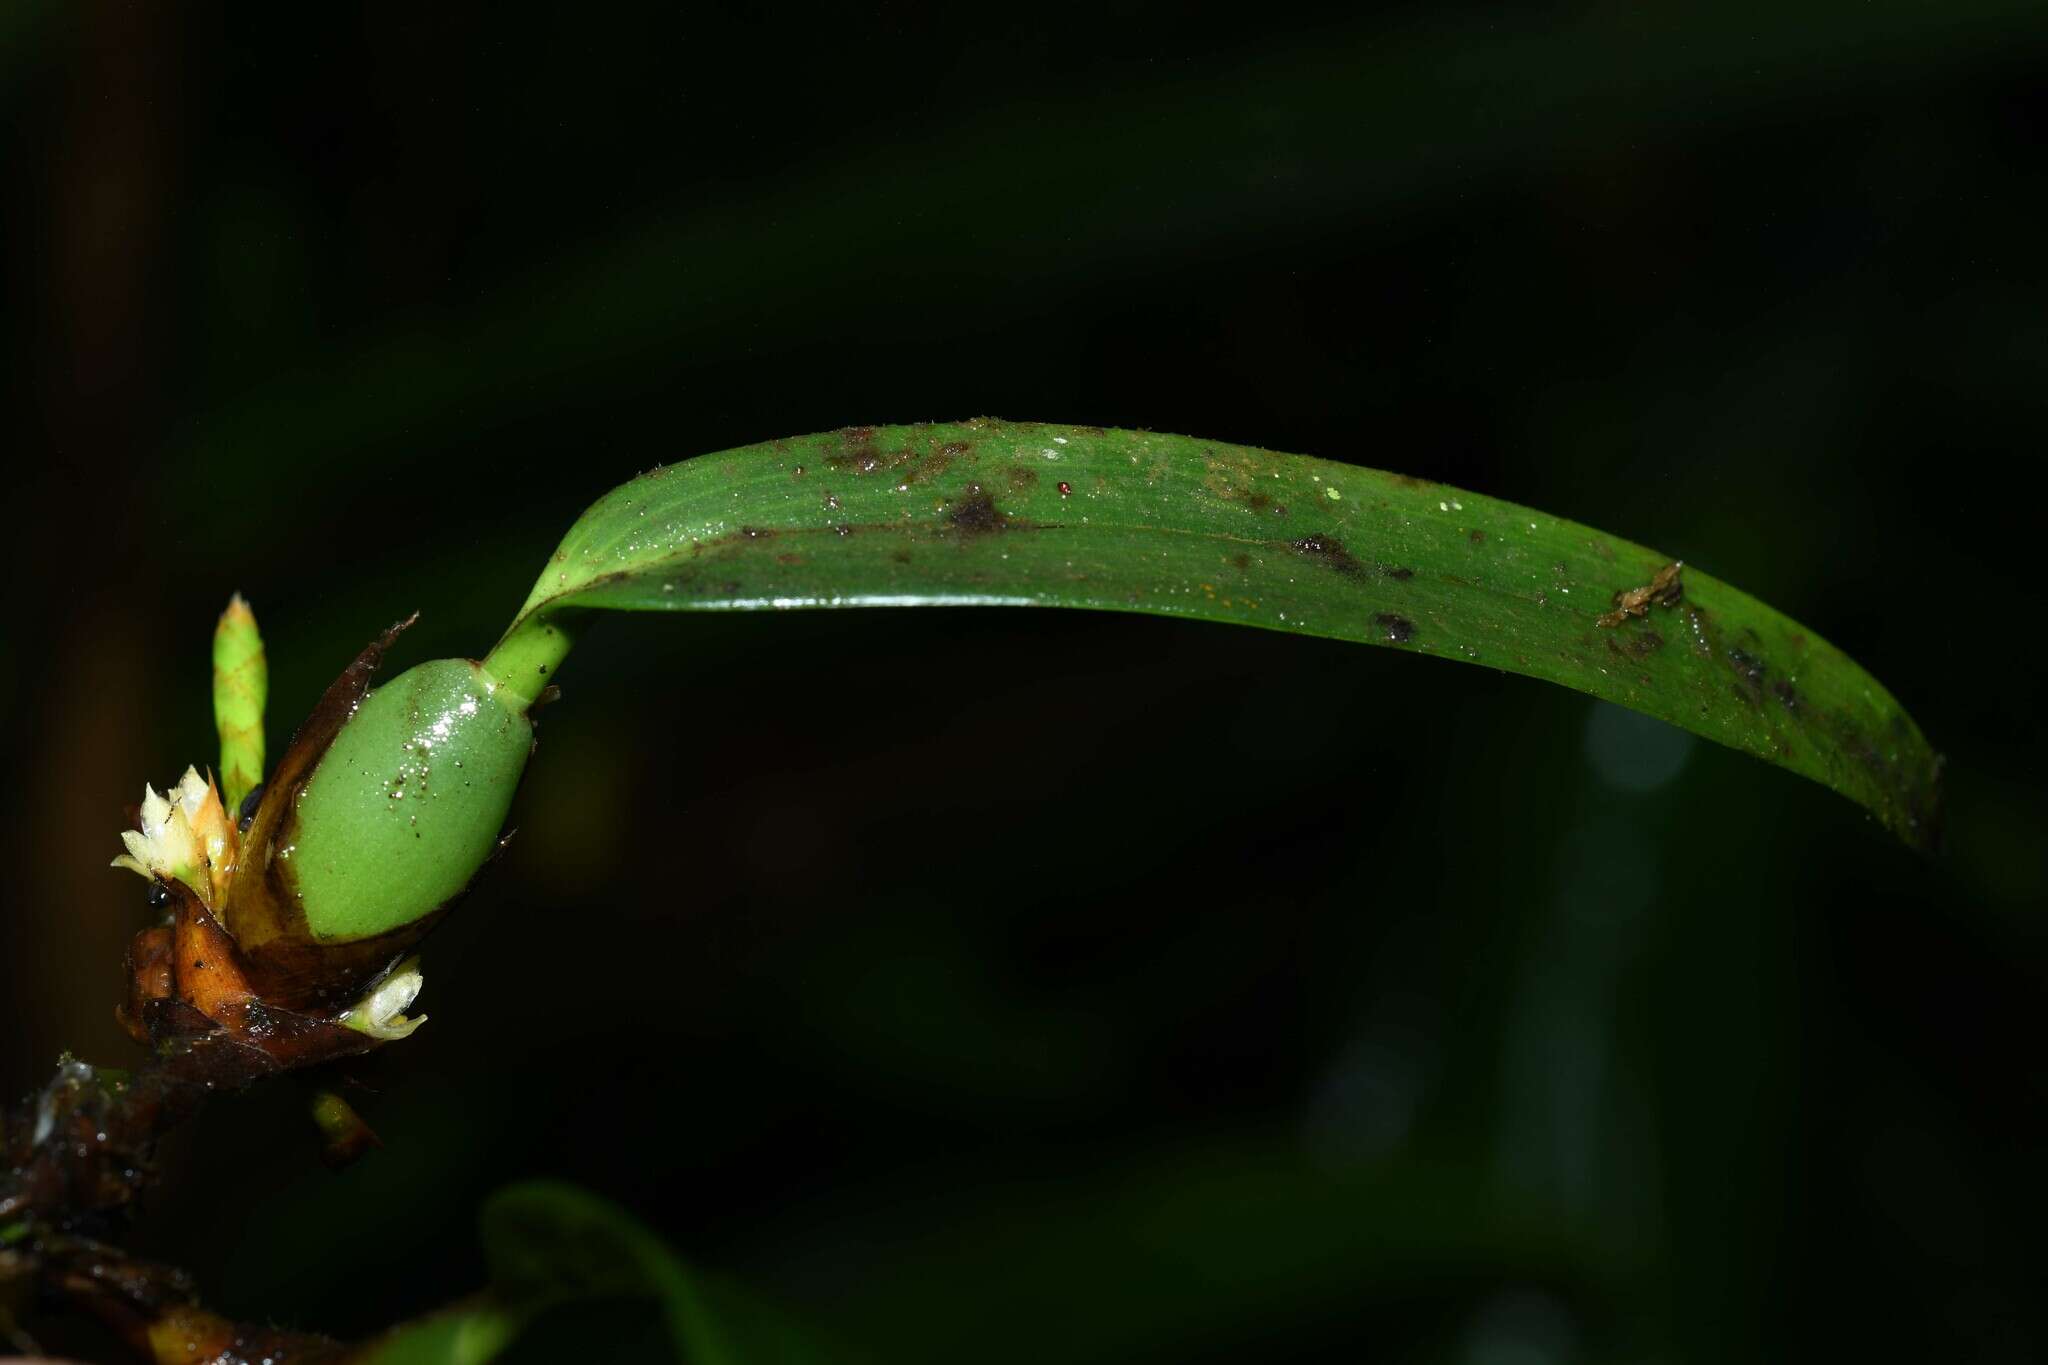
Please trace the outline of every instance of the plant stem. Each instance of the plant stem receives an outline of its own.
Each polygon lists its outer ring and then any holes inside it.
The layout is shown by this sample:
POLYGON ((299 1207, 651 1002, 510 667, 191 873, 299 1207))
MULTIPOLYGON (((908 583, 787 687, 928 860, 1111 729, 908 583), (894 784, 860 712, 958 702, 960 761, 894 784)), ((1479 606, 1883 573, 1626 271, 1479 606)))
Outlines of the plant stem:
POLYGON ((515 624, 482 661, 483 671, 492 682, 516 698, 521 709, 529 708, 553 681, 555 672, 574 644, 590 612, 581 610, 557 610, 536 613, 515 624))

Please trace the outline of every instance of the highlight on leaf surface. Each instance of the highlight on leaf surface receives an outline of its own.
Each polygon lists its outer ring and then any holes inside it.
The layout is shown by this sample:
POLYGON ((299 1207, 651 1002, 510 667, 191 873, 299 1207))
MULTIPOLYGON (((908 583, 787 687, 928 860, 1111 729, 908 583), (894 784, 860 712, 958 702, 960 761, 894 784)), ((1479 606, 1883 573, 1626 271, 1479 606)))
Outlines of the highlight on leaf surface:
POLYGON ((855 428, 746 446, 649 471, 598 500, 566 535, 484 669, 518 694, 538 696, 592 611, 729 610, 945 605, 1074 607, 1188 617, 1368 643, 1531 676, 1614 702, 1818 781, 1864 807, 1908 845, 1927 851, 1939 840, 1941 760, 1910 716, 1876 680, 1820 635, 1693 565, 1560 517, 1406 475, 1177 435, 983 419, 964 423, 855 428))

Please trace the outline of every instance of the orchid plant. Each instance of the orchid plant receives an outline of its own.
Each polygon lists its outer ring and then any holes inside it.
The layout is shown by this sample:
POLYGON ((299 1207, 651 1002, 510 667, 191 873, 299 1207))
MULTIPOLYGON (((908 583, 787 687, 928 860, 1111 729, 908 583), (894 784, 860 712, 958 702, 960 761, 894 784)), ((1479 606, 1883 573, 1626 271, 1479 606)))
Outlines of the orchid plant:
MULTIPOLYGON (((561 1188, 523 1189, 486 1213, 500 1273, 486 1297, 362 1347, 238 1325, 201 1311, 173 1271, 139 1266, 73 1228, 116 1226, 131 1208, 159 1134, 195 1113, 205 1093, 362 1054, 416 1033, 422 943, 490 860, 535 746, 533 712, 555 699, 558 670, 598 613, 934 605, 1059 606, 1180 616, 1367 643, 1549 680, 1642 712, 1832 787, 1913 848, 1938 841, 1941 760, 1899 703, 1837 647, 1698 567, 1566 520, 1481 495, 1343 463, 1155 433, 982 420, 950 425, 853 428, 704 456, 639 475, 590 507, 554 552, 502 638, 479 659, 430 660, 371 686, 405 623, 386 631, 345 667, 275 763, 265 766, 265 654, 252 609, 236 595, 213 640, 219 769, 189 768, 163 793, 148 785, 114 864, 146 880, 154 920, 135 936, 119 1018, 152 1058, 132 1078, 71 1064, 2 1133, 9 1169, 0 1184, 0 1275, 31 1279, 99 1314, 150 1360, 245 1359, 267 1350, 395 1363, 486 1360, 542 1309, 578 1293, 647 1292, 667 1305, 677 1345, 694 1359, 750 1360, 746 1310, 712 1312, 692 1275, 622 1213, 561 1188), (608 1249, 599 1275, 560 1249, 594 1241, 608 1249)), ((323 1092, 315 1109, 335 1151, 360 1150, 364 1128, 342 1100, 323 1092)))

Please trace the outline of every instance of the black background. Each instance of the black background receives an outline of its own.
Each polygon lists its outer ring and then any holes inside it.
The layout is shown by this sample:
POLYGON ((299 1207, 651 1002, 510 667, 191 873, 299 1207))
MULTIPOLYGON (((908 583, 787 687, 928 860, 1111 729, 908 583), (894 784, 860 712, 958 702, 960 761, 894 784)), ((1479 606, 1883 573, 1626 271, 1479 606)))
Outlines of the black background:
POLYGON ((1813 625, 1883 679, 1951 758, 1949 851, 1923 862, 1821 788, 1531 681, 1323 641, 1091 614, 949 611, 609 620, 568 664, 503 864, 428 948, 427 1029, 356 1070, 385 1149, 330 1176, 287 1087, 217 1106, 180 1145, 136 1244, 192 1268, 217 1308, 353 1336, 434 1307, 482 1281, 471 1216, 489 1190, 529 1174, 572 1179, 632 1206, 688 1257, 889 1361, 1682 1361, 1791 1356, 2028 1360, 2048 1348, 2041 1304, 2044 813, 2031 467, 2043 444, 2044 12, 2025 4, 1410 5, 1381 10, 1097 4, 1067 13, 894 2, 824 8, 177 7, 97 2, 0 11, 10 577, 0 689, 7 774, 0 1082, 26 1090, 61 1051, 129 1061, 109 1012, 142 887, 106 867, 125 805, 211 753, 206 638, 231 589, 254 600, 271 647, 273 748, 363 639, 417 607, 400 663, 487 649, 558 535, 596 495, 652 463, 842 424, 997 416, 1175 430, 1395 469, 1543 507, 1683 557, 1813 625))

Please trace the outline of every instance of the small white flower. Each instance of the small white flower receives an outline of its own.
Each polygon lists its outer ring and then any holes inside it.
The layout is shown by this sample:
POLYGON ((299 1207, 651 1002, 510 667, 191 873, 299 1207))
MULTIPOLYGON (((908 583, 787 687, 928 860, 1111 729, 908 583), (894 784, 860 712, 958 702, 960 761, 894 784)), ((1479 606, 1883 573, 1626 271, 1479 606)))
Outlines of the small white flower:
POLYGON ((169 794, 160 794, 147 784, 140 812, 140 831, 122 831, 126 853, 115 858, 112 863, 155 881, 158 877, 187 884, 210 910, 220 905, 234 870, 238 836, 224 809, 212 779, 204 779, 190 766, 169 794))
POLYGON ((402 962, 381 980, 339 1020, 343 1025, 376 1038, 387 1041, 407 1037, 427 1020, 425 1014, 410 1019, 403 1013, 415 1000, 424 985, 418 954, 402 962))

